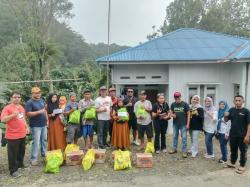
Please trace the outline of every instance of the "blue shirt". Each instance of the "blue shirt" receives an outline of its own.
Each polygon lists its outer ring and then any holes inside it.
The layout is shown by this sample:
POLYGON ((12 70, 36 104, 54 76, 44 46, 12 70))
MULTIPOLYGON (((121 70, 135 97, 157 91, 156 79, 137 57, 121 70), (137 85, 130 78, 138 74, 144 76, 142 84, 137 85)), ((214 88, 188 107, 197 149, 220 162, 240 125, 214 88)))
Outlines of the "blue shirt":
MULTIPOLYGON (((33 112, 38 111, 45 108, 45 103, 42 99, 38 100, 35 100, 32 99, 28 100, 25 106, 26 113, 27 112, 33 112)), ((42 127, 46 126, 47 122, 47 118, 45 113, 41 114, 39 114, 35 116, 31 117, 29 117, 30 127, 42 127)))
POLYGON ((77 109, 78 109, 78 102, 70 102, 66 104, 65 108, 65 112, 67 112, 74 108, 77 109))

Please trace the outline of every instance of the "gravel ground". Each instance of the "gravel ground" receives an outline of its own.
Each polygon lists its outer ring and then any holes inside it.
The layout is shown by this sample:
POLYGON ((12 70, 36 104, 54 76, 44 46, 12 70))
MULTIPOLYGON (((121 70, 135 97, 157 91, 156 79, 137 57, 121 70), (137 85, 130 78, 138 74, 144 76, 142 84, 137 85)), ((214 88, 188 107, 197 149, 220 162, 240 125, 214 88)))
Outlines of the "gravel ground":
MULTIPOLYGON (((17 179, 11 178, 8 173, 7 155, 6 148, 0 148, 0 186, 18 186, 22 185, 29 186, 43 186, 64 184, 74 182, 92 182, 90 181, 110 182, 114 183, 119 182, 125 183, 128 185, 135 185, 134 179, 140 177, 147 179, 151 176, 156 176, 165 178, 197 176, 207 174, 218 171, 223 170, 223 166, 217 163, 220 156, 218 141, 214 139, 215 159, 213 160, 207 160, 203 158, 205 150, 204 143, 204 138, 202 134, 200 137, 200 152, 198 157, 194 159, 190 157, 183 159, 180 151, 179 153, 173 155, 161 153, 161 154, 153 156, 154 166, 150 169, 140 169, 135 167, 135 155, 137 148, 136 146, 132 146, 133 166, 131 170, 115 171, 113 169, 113 163, 111 157, 111 149, 107 150, 107 160, 105 164, 95 164, 90 171, 83 171, 82 166, 61 166, 59 174, 47 174, 43 172, 44 162, 40 158, 40 166, 32 166, 22 171, 23 176, 17 179)), ((31 146, 27 145, 25 160, 25 164, 29 164, 30 150, 31 146)), ((169 135, 167 140, 169 150, 171 147, 172 139, 169 135)))

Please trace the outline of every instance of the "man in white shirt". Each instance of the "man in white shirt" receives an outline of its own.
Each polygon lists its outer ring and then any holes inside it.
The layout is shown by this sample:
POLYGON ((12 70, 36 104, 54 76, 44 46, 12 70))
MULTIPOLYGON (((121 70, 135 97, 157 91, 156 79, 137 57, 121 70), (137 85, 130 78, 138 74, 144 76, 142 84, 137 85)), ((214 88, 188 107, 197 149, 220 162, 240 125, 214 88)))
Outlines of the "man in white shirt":
POLYGON ((107 143, 107 134, 109 130, 109 126, 111 113, 112 102, 111 97, 107 96, 107 89, 105 86, 101 86, 99 90, 99 96, 95 101, 95 105, 97 114, 97 118, 98 122, 97 127, 98 147, 102 149, 109 146, 107 143))

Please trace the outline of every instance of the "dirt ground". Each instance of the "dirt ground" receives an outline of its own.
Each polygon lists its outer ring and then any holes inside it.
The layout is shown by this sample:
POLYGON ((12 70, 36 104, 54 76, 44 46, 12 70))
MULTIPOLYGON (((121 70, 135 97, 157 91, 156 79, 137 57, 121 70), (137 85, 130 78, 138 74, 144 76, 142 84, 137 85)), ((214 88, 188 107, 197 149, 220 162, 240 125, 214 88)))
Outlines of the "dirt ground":
MULTIPOLYGON (((111 156, 112 149, 107 150, 107 160, 105 164, 95 164, 90 171, 83 171, 82 166, 61 166, 59 174, 47 174, 43 172, 44 162, 40 159, 40 166, 32 166, 21 172, 23 176, 17 179, 14 179, 9 176, 8 169, 6 148, 0 148, 0 186, 52 186, 52 187, 61 185, 66 186, 129 186, 193 186, 237 186, 238 187, 243 186, 245 187, 249 185, 250 177, 250 172, 248 171, 242 175, 235 174, 234 170, 223 168, 222 164, 218 164, 218 160, 220 156, 218 141, 214 140, 215 160, 207 160, 203 158, 205 151, 203 134, 200 137, 200 155, 196 158, 182 158, 181 152, 171 155, 162 153, 158 155, 153 155, 154 166, 150 169, 140 169, 135 167, 135 154, 137 152, 137 146, 132 146, 133 161, 133 165, 132 169, 120 171, 114 171, 111 156)), ((28 145, 26 150, 25 163, 28 164, 30 156, 30 145, 28 145)), ((172 139, 169 135, 167 139, 168 149, 171 149, 172 139)), ((248 163, 248 168, 250 168, 250 164, 248 163)))

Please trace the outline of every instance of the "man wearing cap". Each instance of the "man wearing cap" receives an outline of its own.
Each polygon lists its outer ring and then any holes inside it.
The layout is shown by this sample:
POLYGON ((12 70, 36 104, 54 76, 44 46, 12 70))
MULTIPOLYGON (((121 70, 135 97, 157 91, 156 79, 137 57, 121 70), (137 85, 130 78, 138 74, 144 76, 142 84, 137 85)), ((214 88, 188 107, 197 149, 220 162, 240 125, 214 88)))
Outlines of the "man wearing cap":
MULTIPOLYGON (((116 95, 116 89, 114 87, 110 87, 112 88, 109 88, 109 96, 111 97, 112 103, 112 111, 117 105, 118 99, 116 95)), ((110 143, 111 141, 112 132, 113 126, 113 121, 111 116, 109 131, 110 139, 110 143)))
POLYGON ((173 150, 168 153, 172 154, 177 153, 179 131, 181 132, 182 142, 182 154, 185 159, 187 156, 187 133, 186 131, 190 121, 190 116, 189 105, 185 102, 181 100, 181 93, 179 92, 175 92, 174 95, 175 103, 174 101, 171 105, 171 116, 173 119, 173 150))
POLYGON ((95 100, 95 104, 97 115, 98 122, 97 126, 97 130, 98 142, 99 148, 104 149, 102 148, 109 147, 109 146, 107 143, 107 134, 109 130, 109 127, 111 116, 112 101, 110 96, 107 96, 107 89, 105 86, 101 86, 99 90, 99 97, 95 100))
MULTIPOLYGON (((78 124, 68 123, 67 129, 67 133, 66 140, 68 144, 78 143, 77 142, 77 141, 80 136, 80 124, 78 124)), ((74 92, 70 92, 69 96, 70 100, 66 105, 65 107, 64 114, 66 116, 69 118, 69 117, 74 111, 78 109, 78 105, 77 98, 76 94, 74 92)))
MULTIPOLYGON (((85 119, 83 116, 82 121, 82 133, 81 133, 84 139, 85 143, 86 150, 93 147, 93 134, 94 130, 93 129, 94 123, 94 119, 85 119)), ((91 99, 92 95, 92 94, 91 90, 87 89, 85 89, 83 93, 84 98, 83 99, 79 101, 79 105, 78 107, 80 111, 84 114, 86 111, 86 110, 90 109, 90 108, 95 106, 95 104, 93 100, 91 99)))
POLYGON ((145 144, 144 137, 145 131, 147 136, 148 142, 151 142, 153 137, 152 116, 151 118, 152 105, 150 101, 145 99, 148 97, 144 89, 140 93, 140 100, 135 103, 134 107, 134 111, 136 115, 137 119, 139 139, 141 140, 141 145, 140 150, 144 149, 145 144), (138 115, 138 111, 140 110, 144 110, 146 113, 146 115, 140 116, 142 115, 138 115))
POLYGON ((25 106, 26 113, 30 120, 29 121, 32 133, 32 140, 31 161, 31 165, 35 166, 38 165, 38 159, 39 145, 40 143, 41 149, 41 157, 45 157, 47 149, 47 131, 48 119, 47 112, 45 109, 45 103, 43 99, 41 99, 41 91, 39 87, 33 87, 31 91, 32 93, 32 99, 28 100, 25 106))

